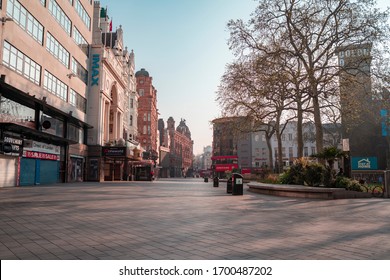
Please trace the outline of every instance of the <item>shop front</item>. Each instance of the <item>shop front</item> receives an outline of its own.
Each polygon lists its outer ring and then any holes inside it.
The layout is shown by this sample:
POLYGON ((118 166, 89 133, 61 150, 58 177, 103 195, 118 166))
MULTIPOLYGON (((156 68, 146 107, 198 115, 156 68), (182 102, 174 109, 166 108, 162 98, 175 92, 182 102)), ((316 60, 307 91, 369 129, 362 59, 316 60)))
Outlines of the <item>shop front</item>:
MULTIPOLYGON (((91 126, 47 103, 46 98, 38 99, 33 95, 21 91, 6 83, 4 77, 0 77, 0 143, 2 147, 0 154, 0 186, 21 186, 47 184, 67 182, 72 170, 68 165, 73 162, 69 152, 72 145, 88 147, 82 144, 84 140, 84 134, 91 126)), ((77 159, 75 165, 75 178, 81 178, 84 174, 78 167, 82 166, 77 159)), ((79 149, 73 150, 75 157, 82 157, 87 151, 81 153, 79 149)))

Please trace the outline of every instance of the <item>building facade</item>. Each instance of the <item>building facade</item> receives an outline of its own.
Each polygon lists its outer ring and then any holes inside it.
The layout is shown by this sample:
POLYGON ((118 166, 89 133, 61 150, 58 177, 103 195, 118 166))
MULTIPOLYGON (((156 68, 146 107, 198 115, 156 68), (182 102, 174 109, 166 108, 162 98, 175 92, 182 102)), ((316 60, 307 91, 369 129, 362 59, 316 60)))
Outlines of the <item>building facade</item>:
MULTIPOLYGON (((267 143, 266 132, 266 127, 262 130, 251 132, 241 132, 237 129, 237 118, 220 118, 213 120, 213 153, 212 157, 213 163, 213 172, 220 177, 225 177, 224 172, 231 172, 235 169, 239 168, 241 173, 256 173, 261 171, 261 169, 269 169, 272 165, 275 170, 281 170, 291 165, 298 155, 297 132, 297 122, 290 122, 286 124, 281 136, 282 146, 282 154, 278 155, 278 144, 276 135, 272 135, 267 143), (279 155, 282 157, 283 165, 282 169, 277 168, 279 155)), ((308 122, 303 124, 303 138, 304 142, 303 151, 303 156, 306 157, 316 154, 315 133, 315 128, 313 123, 308 122)), ((324 146, 334 146, 341 148, 341 124, 323 124, 324 136, 324 146)))
POLYGON ((169 117, 167 121, 167 132, 169 136, 170 143, 169 146, 170 151, 169 160, 170 158, 169 167, 169 177, 183 177, 192 176, 193 172, 193 141, 191 138, 191 134, 190 130, 186 124, 186 120, 182 119, 177 127, 175 127, 175 121, 173 117, 169 117))
POLYGON ((105 8, 100 7, 100 3, 97 0, 94 4, 93 37, 91 48, 91 64, 90 87, 88 99, 88 122, 93 126, 88 136, 89 154, 87 166, 88 168, 87 177, 89 181, 118 180, 130 180, 134 174, 133 164, 140 160, 140 151, 137 140, 137 132, 138 96, 136 91, 135 68, 134 55, 133 51, 128 51, 123 42, 123 31, 121 26, 112 32, 112 23, 105 8))
MULTIPOLYGON (((371 71, 372 56, 371 55, 372 43, 364 43, 366 44, 350 45, 341 47, 337 50, 339 59, 340 71, 339 79, 343 138, 348 139, 349 145, 349 150, 352 160, 360 158, 367 158, 376 163, 372 165, 379 169, 383 170, 389 167, 388 164, 389 147, 386 139, 382 133, 381 120, 381 109, 388 107, 382 103, 386 102, 376 96, 372 88, 371 71)), ((347 171, 354 169, 347 160, 347 166, 343 167, 347 171)))
POLYGON ((72 1, 46 0, 35 1, 25 0, 1 0, 0 5, 0 16, 1 20, 0 37, 0 140, 1 147, 0 156, 0 186, 17 186, 64 182, 84 181, 85 167, 88 150, 86 143, 90 127, 87 117, 87 101, 89 77, 89 66, 91 55, 89 46, 92 40, 92 24, 93 4, 91 0, 76 0, 72 1))
POLYGON ((136 86, 139 97, 138 102, 138 140, 143 150, 154 158, 158 155, 158 121, 157 98, 157 91, 153 85, 153 78, 148 74, 150 73, 143 68, 135 73, 136 81, 136 86))

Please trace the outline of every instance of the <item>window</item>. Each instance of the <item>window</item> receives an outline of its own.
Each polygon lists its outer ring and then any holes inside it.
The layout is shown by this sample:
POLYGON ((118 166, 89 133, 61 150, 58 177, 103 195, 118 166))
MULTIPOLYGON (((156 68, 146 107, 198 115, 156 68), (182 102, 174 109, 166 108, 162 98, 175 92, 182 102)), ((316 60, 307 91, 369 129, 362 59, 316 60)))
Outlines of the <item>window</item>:
POLYGON ((130 99, 130 108, 134 108, 134 100, 132 99, 130 99))
POLYGON ((65 13, 57 3, 55 0, 51 0, 50 2, 49 0, 49 8, 48 6, 49 11, 51 14, 56 20, 60 25, 66 32, 70 37, 71 33, 71 22, 69 18, 67 17, 65 13))
POLYGON ((314 155, 316 152, 316 148, 315 147, 311 147, 311 155, 314 155))
POLYGON ((41 66, 32 60, 6 41, 4 41, 3 52, 3 64, 20 74, 27 78, 35 84, 40 85, 41 73, 41 66))
POLYGON ((293 158, 293 147, 289 147, 289 157, 290 159, 293 158))
POLYGON ((86 113, 86 99, 83 97, 78 93, 72 89, 71 88, 70 93, 69 103, 74 106, 81 111, 85 113, 86 113))
POLYGON ((133 126, 133 117, 134 116, 130 115, 130 126, 133 126))
POLYGON ((146 134, 147 132, 147 128, 145 124, 143 127, 143 134, 146 134))
POLYGON ((88 14, 82 5, 79 0, 75 0, 75 8, 78 14, 88 29, 90 29, 91 21, 91 20, 88 14))
POLYGON ((74 27, 73 30, 73 38, 75 42, 84 53, 88 56, 89 56, 88 47, 89 46, 86 40, 81 34, 78 29, 74 27))
POLYGON ((282 147, 282 158, 285 158, 286 156, 286 148, 284 147, 282 147))
POLYGON ((307 157, 308 157, 308 147, 304 147, 304 156, 307 157))
POLYGON ((139 96, 144 96, 144 89, 139 89, 139 96))
POLYGON ((146 121, 147 119, 147 113, 144 113, 143 117, 143 121, 146 121))
POLYGON ((147 114, 147 119, 150 123, 151 119, 151 114, 149 111, 147 114))
POLYGON ((68 86, 57 78, 47 71, 45 69, 44 78, 44 89, 48 90, 51 93, 57 96, 62 99, 62 100, 67 101, 67 96, 68 86))
POLYGON ((69 59, 70 55, 68 51, 48 32, 47 35, 46 45, 46 49, 66 67, 69 68, 69 59))
POLYGON ((76 74, 86 85, 88 82, 88 72, 77 60, 72 57, 72 69, 71 69, 74 74, 76 74))
POLYGON ((289 141, 292 141, 293 140, 293 136, 290 132, 288 135, 289 141))
POLYGON ((25 106, 19 103, 0 95, 0 122, 11 122, 34 129, 35 129, 35 110, 31 108, 25 106))
POLYGON ((75 141, 81 144, 83 143, 84 133, 83 134, 83 129, 72 124, 68 124, 68 128, 67 133, 68 133, 67 138, 68 139, 75 141))
POLYGON ((287 141, 286 140, 285 134, 282 134, 281 136, 281 140, 283 141, 287 141))
POLYGON ((40 2, 44 8, 46 5, 46 0, 40 0, 40 2))
POLYGON ((7 7, 7 15, 11 17, 16 23, 41 45, 43 44, 43 27, 25 8, 16 0, 9 0, 7 7))

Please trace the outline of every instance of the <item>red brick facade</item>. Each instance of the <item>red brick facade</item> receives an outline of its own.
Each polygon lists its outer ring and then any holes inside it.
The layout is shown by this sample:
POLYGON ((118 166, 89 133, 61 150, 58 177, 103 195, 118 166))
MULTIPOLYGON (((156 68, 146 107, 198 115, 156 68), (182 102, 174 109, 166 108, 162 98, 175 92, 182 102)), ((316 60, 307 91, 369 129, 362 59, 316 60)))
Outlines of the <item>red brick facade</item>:
POLYGON ((157 124, 158 120, 157 105, 157 91, 154 87, 152 83, 152 77, 150 77, 148 72, 143 68, 135 73, 136 78, 137 90, 139 95, 138 104, 138 141, 143 149, 146 151, 157 151, 157 124))

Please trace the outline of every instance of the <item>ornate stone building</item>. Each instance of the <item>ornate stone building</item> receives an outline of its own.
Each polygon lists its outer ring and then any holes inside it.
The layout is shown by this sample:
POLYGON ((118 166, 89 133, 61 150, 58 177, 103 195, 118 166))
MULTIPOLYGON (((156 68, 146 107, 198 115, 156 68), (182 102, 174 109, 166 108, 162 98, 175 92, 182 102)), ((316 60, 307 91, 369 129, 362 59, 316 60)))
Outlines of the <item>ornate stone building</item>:
POLYGON ((167 131, 169 136, 170 142, 169 146, 170 152, 170 161, 169 166, 170 172, 170 177, 192 176, 193 168, 193 141, 191 138, 191 133, 184 119, 181 119, 180 124, 175 128, 175 123, 174 118, 170 117, 167 122, 167 131))
POLYGON ((89 156, 87 165, 88 169, 87 176, 88 180, 127 180, 133 175, 132 162, 140 160, 140 151, 137 140, 137 112, 138 96, 136 90, 134 53, 127 50, 123 42, 123 31, 121 27, 112 32, 112 22, 109 18, 106 9, 101 7, 97 0, 94 4, 93 37, 93 42, 91 48, 91 64, 90 87, 88 99, 88 121, 93 127, 88 134, 89 156))

